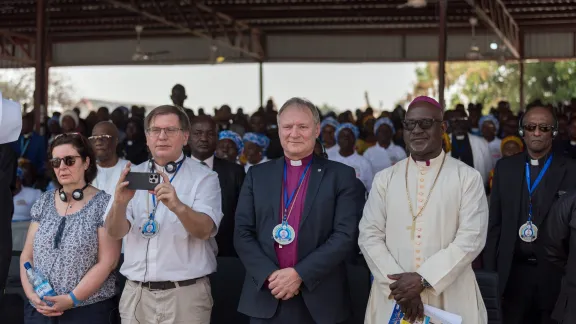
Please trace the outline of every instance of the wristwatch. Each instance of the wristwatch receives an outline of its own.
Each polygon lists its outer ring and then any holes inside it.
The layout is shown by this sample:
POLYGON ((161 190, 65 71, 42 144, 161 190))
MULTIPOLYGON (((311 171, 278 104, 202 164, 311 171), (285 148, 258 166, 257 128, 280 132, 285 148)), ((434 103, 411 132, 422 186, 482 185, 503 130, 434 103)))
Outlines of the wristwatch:
POLYGON ((427 282, 425 278, 421 276, 421 281, 422 287, 425 289, 433 287, 427 282))

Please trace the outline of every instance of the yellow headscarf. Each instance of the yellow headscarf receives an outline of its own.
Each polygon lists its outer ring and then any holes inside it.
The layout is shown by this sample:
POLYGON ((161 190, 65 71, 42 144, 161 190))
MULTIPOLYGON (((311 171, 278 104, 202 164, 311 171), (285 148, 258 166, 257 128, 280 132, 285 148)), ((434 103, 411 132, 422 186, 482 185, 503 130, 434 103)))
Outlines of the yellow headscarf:
POLYGON ((508 142, 512 141, 518 144, 522 152, 524 149, 524 144, 521 138, 517 136, 513 135, 511 135, 506 137, 503 139, 502 139, 500 148, 501 150, 502 151, 505 144, 508 142))

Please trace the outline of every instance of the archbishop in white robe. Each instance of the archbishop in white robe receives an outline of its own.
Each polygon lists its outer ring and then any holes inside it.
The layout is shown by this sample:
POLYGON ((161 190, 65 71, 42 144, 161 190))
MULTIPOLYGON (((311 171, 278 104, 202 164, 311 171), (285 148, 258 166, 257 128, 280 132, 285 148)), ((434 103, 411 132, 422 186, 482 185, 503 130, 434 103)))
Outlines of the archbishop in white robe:
POLYGON ((421 293, 422 302, 462 316, 464 324, 487 324, 487 312, 471 264, 482 250, 485 244, 488 219, 488 207, 482 178, 479 172, 460 161, 448 156, 427 204, 415 225, 414 240, 411 239, 412 218, 407 199, 405 174, 408 158, 408 191, 416 214, 424 203, 444 158, 444 151, 439 156, 431 160, 428 167, 425 162, 416 162, 409 157, 378 173, 375 178, 360 224, 359 246, 374 277, 365 318, 365 324, 377 324, 388 323, 393 307, 394 300, 389 300, 391 280, 386 275, 417 271, 432 286, 421 293))

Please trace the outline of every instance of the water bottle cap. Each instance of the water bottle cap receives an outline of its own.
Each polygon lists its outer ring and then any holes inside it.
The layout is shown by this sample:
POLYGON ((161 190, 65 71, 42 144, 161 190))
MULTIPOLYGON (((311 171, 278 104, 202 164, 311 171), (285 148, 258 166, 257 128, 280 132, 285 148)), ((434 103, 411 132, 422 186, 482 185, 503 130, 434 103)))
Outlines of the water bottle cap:
POLYGON ((24 265, 25 269, 28 270, 32 268, 31 264, 29 263, 31 262, 25 262, 24 265))

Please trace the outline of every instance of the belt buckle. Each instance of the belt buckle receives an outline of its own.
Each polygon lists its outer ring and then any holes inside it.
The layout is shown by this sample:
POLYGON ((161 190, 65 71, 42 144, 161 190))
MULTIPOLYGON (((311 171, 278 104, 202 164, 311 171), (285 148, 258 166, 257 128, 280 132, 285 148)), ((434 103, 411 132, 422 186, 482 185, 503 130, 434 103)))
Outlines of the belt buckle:
POLYGON ((148 290, 153 292, 154 291, 159 291, 162 289, 153 289, 151 285, 152 283, 153 282, 148 282, 147 285, 148 290))

